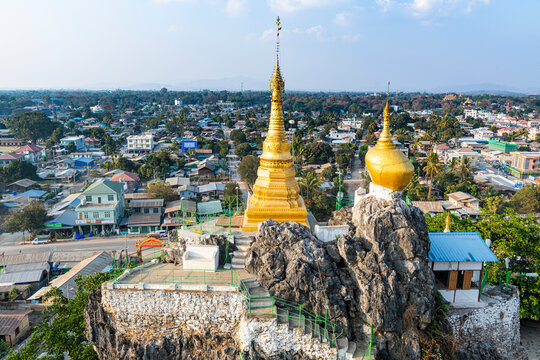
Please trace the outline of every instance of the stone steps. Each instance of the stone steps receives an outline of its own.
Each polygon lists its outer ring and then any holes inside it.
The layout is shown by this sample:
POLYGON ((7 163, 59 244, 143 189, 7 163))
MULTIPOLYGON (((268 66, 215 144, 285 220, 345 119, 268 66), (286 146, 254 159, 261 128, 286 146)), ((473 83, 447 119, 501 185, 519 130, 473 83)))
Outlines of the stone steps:
POLYGON ((237 248, 233 253, 231 264, 233 269, 245 269, 245 261, 246 257, 251 241, 248 237, 240 235, 236 235, 234 241, 237 248))
POLYGON ((321 344, 330 348, 337 348, 337 360, 372 360, 362 358, 367 348, 367 344, 358 345, 355 341, 350 341, 345 337, 338 338, 335 343, 331 343, 328 339, 331 333, 318 323, 314 323, 309 319, 299 315, 298 310, 288 309, 275 306, 274 301, 270 296, 270 293, 257 282, 257 277, 242 280, 252 296, 251 302, 251 311, 250 318, 269 319, 275 318, 278 324, 286 324, 288 329, 300 329, 303 333, 320 342, 321 344))

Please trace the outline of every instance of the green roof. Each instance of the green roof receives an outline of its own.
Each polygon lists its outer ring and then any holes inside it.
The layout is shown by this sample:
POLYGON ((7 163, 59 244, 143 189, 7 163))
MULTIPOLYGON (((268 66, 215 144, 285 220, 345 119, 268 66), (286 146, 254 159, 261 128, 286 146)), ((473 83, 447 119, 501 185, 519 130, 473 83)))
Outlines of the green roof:
POLYGON ((123 192, 123 183, 106 180, 99 180, 88 187, 82 194, 83 196, 90 195, 95 195, 112 193, 113 192, 119 194, 123 192))

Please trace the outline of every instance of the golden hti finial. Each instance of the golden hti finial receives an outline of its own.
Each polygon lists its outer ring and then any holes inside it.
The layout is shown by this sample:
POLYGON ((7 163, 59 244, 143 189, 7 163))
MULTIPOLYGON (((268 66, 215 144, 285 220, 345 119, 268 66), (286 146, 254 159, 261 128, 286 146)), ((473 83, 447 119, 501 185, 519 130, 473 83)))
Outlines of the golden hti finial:
POLYGON ((446 223, 445 226, 444 232, 447 233, 451 232, 450 227, 450 212, 448 212, 447 215, 445 223, 446 223))
POLYGON ((276 63, 274 71, 270 81, 270 90, 272 94, 272 98, 275 100, 282 100, 282 94, 284 91, 284 81, 281 74, 279 64, 279 38, 281 27, 281 22, 278 16, 276 20, 277 29, 276 54, 276 63))
POLYGON ((383 111, 383 128, 377 143, 377 146, 381 148, 395 148, 394 144, 392 140, 392 136, 390 132, 390 117, 389 98, 389 94, 390 80, 388 83, 386 105, 383 111))

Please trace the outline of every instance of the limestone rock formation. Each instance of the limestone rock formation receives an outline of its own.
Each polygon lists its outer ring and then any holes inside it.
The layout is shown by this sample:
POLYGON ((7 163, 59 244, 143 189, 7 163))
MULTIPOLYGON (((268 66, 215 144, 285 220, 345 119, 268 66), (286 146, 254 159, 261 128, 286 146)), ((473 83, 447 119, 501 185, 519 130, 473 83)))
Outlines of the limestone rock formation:
MULTIPOLYGON (((342 324, 349 338, 358 342, 367 342, 370 323, 376 328, 375 340, 379 359, 420 359, 419 333, 433 320, 435 299, 434 279, 427 262, 429 247, 428 231, 422 211, 401 201, 387 201, 365 196, 353 207, 351 229, 348 234, 331 243, 323 243, 314 237, 307 228, 293 222, 279 224, 271 220, 262 224, 248 253, 246 261, 246 269, 257 276, 260 284, 276 296, 300 303, 322 316, 326 314, 334 321, 342 324)), ((348 223, 348 214, 344 211, 335 222, 348 223)))

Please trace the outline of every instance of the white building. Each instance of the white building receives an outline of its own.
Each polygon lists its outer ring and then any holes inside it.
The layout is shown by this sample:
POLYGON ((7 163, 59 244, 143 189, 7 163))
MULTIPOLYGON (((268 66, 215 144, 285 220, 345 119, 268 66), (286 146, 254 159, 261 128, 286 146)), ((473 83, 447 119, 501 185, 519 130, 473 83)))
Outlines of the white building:
POLYGON ((154 140, 153 135, 149 134, 144 134, 142 135, 132 135, 127 137, 128 151, 133 152, 141 152, 152 151, 154 147, 154 140))
POLYGON ((346 118, 348 119, 343 119, 342 122, 343 125, 347 125, 355 129, 359 129, 363 126, 364 120, 359 118, 346 118))
POLYGON ((87 151, 86 144, 86 137, 81 135, 79 136, 70 136, 60 139, 60 146, 66 148, 69 144, 70 143, 74 143, 76 147, 76 151, 79 152, 85 152, 87 151))

